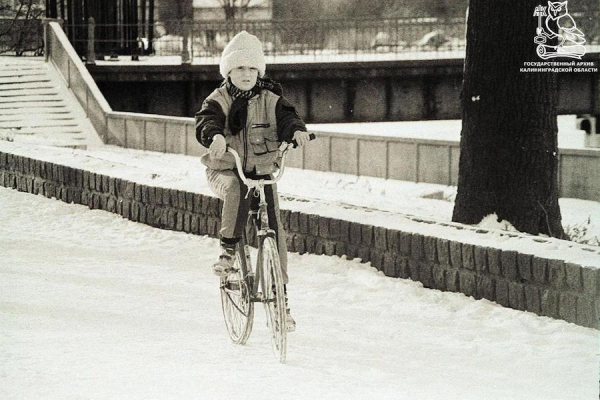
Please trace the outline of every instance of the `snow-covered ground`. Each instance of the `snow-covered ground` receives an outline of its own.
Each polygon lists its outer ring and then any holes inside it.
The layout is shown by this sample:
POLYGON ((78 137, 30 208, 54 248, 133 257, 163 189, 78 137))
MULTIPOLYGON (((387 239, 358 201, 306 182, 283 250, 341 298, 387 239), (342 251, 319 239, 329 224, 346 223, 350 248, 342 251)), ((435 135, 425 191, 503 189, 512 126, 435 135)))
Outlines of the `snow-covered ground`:
POLYGON ((255 329, 246 347, 230 344, 222 319, 216 279, 209 270, 218 248, 216 239, 156 229, 104 212, 0 187, 0 395, 2 399, 181 399, 275 398, 296 399, 432 399, 581 400, 598 398, 598 331, 505 308, 485 300, 477 301, 460 294, 425 289, 413 281, 387 278, 365 264, 334 257, 290 254, 290 303, 299 327, 289 338, 288 363, 279 364, 271 352, 262 311, 257 309, 255 329))
MULTIPOLYGON (((273 55, 266 54, 265 59, 267 65, 274 64, 334 63, 339 62, 371 62, 417 60, 460 59, 465 58, 465 51, 457 47, 434 51, 428 51, 415 49, 396 52, 375 51, 340 54, 336 51, 313 51, 308 54, 273 55)), ((133 61, 131 56, 120 56, 116 58, 95 61, 99 65, 182 65, 182 59, 181 55, 182 49, 182 37, 162 40, 158 39, 154 46, 154 50, 161 55, 139 56, 137 61, 133 61)), ((221 55, 211 56, 195 53, 189 48, 191 64, 200 65, 218 65, 221 55)), ((587 44, 586 49, 588 54, 600 51, 600 46, 587 44)))
MULTIPOLYGON (((371 52, 366 53, 337 54, 329 52, 324 52, 308 54, 265 56, 265 60, 268 65, 279 64, 335 63, 336 62, 374 62, 408 60, 458 59, 464 58, 466 52, 459 50, 454 50, 450 51, 430 52, 415 51, 400 53, 371 52)), ((120 56, 114 59, 97 60, 96 64, 104 66, 117 64, 120 65, 178 65, 182 64, 182 58, 178 55, 160 55, 158 56, 140 56, 137 61, 133 61, 130 56, 120 56)), ((220 56, 200 56, 192 55, 191 63, 197 65, 219 65, 220 56)), ((177 51, 170 50, 170 54, 175 54, 177 51)))
MULTIPOLYGON (((155 229, 109 213, 0 188, 0 398, 5 399, 146 399, 288 398, 293 399, 511 399, 567 400, 598 399, 599 332, 552 319, 504 308, 486 300, 477 301, 460 294, 424 289, 420 283, 385 277, 368 265, 336 257, 290 254, 290 302, 299 326, 289 339, 288 363, 280 366, 271 352, 262 310, 258 309, 254 331, 247 346, 230 344, 222 319, 217 284, 208 267, 217 255, 218 244, 215 239, 155 229)), ((279 187, 284 208, 467 240, 476 239, 490 245, 523 248, 549 256, 556 254, 587 265, 600 267, 600 248, 550 240, 544 245, 521 237, 509 238, 491 229, 488 235, 475 234, 467 229, 453 231, 451 222, 453 187, 289 169, 279 187), (445 200, 425 198, 443 193, 445 200)), ((0 140, 0 150, 148 184, 210 194, 198 157, 131 150, 108 146, 80 150, 62 149, 0 140)), ((588 222, 589 235, 600 236, 600 202, 560 199, 565 226, 588 222)))
MULTIPOLYGON (((317 131, 362 135, 369 135, 447 141, 460 141, 460 136, 462 125, 462 120, 430 120, 426 121, 404 121, 382 122, 348 123, 309 124, 310 129, 317 131)), ((558 135, 558 146, 562 149, 586 149, 586 133, 582 130, 577 129, 577 115, 558 115, 557 119, 558 135)))

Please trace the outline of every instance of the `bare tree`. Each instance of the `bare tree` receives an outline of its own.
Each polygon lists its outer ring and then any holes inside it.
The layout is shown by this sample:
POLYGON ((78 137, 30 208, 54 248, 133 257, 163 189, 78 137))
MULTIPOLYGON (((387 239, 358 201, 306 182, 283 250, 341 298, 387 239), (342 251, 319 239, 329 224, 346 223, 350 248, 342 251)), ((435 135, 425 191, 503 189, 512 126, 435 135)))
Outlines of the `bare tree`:
POLYGON ((463 16, 468 5, 468 0, 272 0, 273 8, 273 13, 276 19, 312 19, 381 18, 386 19, 412 17, 434 17, 443 18, 448 17, 463 16))
POLYGON ((461 135, 458 190, 452 221, 470 224, 479 223, 485 216, 495 213, 500 220, 508 221, 519 231, 556 237, 564 237, 558 200, 557 96, 557 76, 552 72, 530 73, 521 72, 524 62, 538 60, 533 40, 537 21, 532 16, 540 0, 509 1, 470 0, 467 27, 467 45, 463 86, 461 96, 463 117, 461 135))
POLYGON ((237 15, 239 11, 245 12, 248 8, 251 0, 218 0, 225 13, 225 18, 227 21, 231 20, 235 20, 237 15))
POLYGON ((13 53, 18 56, 21 56, 28 52, 32 52, 36 55, 40 55, 43 51, 43 44, 42 40, 43 34, 43 28, 41 22, 44 11, 31 0, 19 0, 17 9, 14 12, 12 17, 7 23, 0 25, 0 53, 13 53))
MULTIPOLYGON (((183 21, 188 19, 192 21, 194 12, 193 5, 193 0, 169 0, 169 2, 158 3, 162 5, 158 9, 158 19, 166 30, 166 32, 161 32, 161 34, 167 33, 173 35, 182 35, 184 32, 183 21)), ((155 4, 152 1, 150 5, 155 4)))

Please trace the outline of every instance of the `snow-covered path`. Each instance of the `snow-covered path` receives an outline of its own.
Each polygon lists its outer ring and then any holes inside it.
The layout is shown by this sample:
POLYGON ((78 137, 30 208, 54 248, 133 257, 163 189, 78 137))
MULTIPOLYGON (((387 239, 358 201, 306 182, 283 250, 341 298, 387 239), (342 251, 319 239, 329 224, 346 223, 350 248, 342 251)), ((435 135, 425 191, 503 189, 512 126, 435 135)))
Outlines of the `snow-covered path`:
POLYGON ((0 188, 0 399, 224 399, 228 398, 339 399, 506 399, 581 400, 598 398, 598 332, 560 321, 503 308, 488 301, 477 301, 458 294, 425 289, 417 282, 387 278, 366 265, 334 257, 291 254, 290 301, 299 329, 289 337, 288 364, 280 365, 271 353, 262 310, 258 308, 254 330, 247 346, 231 345, 223 324, 216 279, 207 268, 217 254, 216 239, 160 230, 122 219, 118 215, 0 188))

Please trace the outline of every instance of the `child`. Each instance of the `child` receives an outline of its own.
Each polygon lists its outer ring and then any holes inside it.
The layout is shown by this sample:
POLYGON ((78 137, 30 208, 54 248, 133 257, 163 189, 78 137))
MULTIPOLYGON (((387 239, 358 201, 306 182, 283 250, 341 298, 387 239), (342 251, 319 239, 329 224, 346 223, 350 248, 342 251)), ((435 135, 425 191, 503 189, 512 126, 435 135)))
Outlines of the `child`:
MULTIPOLYGON (((240 240, 245 227, 252 197, 246 198, 247 188, 239 178, 232 155, 226 152, 227 145, 239 152, 246 176, 253 179, 267 179, 277 168, 278 150, 280 143, 296 140, 300 147, 310 140, 304 123, 293 107, 282 95, 281 85, 264 77, 266 66, 261 41, 255 36, 243 31, 233 38, 224 49, 220 62, 220 72, 225 81, 204 100, 201 111, 196 113, 196 138, 209 151, 200 158, 205 167, 210 188, 223 200, 220 235, 221 253, 218 260, 213 266, 213 273, 222 277, 231 272, 234 263, 236 243, 240 240)), ((287 263, 287 249, 285 235, 280 220, 276 185, 269 185, 264 188, 268 204, 269 225, 276 233, 284 283, 288 284, 287 263)), ((296 325, 287 308, 288 330, 294 330, 296 325)))

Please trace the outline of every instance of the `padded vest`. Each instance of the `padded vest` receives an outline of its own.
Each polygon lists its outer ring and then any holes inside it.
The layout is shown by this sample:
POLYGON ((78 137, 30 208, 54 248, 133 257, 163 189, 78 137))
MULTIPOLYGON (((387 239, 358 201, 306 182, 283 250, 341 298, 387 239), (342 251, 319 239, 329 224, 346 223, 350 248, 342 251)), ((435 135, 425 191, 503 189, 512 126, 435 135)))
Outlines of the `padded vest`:
MULTIPOLYGON (((276 106, 280 97, 268 90, 263 90, 256 96, 248 101, 248 116, 246 126, 237 136, 233 136, 228 123, 228 116, 233 100, 225 88, 221 87, 215 90, 207 99, 216 101, 221 107, 225 115, 225 125, 224 134, 227 145, 237 151, 243 163, 244 170, 248 172, 256 170, 256 174, 269 174, 275 172, 277 168, 276 164, 279 154, 278 150, 280 143, 277 135, 276 112, 276 106)), ((202 163, 211 169, 220 170, 226 170, 235 169, 235 162, 233 156, 226 152, 222 159, 218 160, 211 157, 208 152, 201 157, 202 163)))

